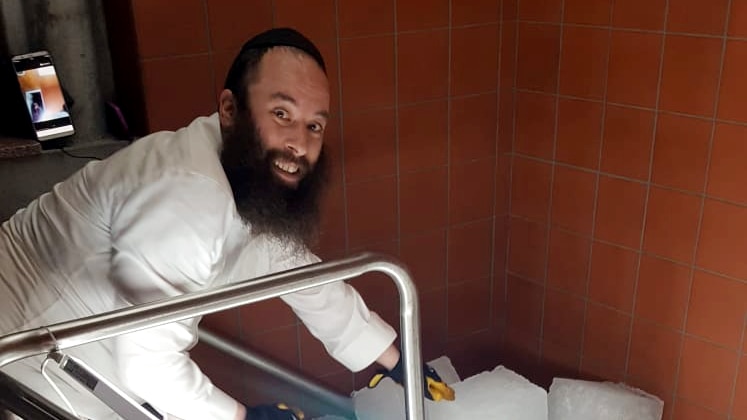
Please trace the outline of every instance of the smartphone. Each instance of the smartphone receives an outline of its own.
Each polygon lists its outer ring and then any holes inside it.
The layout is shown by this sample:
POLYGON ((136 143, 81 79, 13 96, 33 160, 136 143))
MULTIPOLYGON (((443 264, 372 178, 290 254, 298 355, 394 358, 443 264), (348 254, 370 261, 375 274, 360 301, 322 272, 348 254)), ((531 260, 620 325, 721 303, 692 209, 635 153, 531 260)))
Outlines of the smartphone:
POLYGON ((23 101, 27 110, 37 138, 40 142, 72 135, 75 131, 68 107, 51 55, 46 51, 39 51, 12 57, 12 65, 17 77, 23 101))

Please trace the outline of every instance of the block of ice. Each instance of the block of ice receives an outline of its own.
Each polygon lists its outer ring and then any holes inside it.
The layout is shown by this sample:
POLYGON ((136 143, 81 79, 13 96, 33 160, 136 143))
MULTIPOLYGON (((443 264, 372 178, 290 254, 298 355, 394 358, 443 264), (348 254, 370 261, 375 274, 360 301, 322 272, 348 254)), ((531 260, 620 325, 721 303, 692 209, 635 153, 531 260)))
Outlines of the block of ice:
POLYGON ((596 382, 559 378, 554 378, 548 396, 549 420, 661 420, 663 412, 663 404, 662 400, 641 390, 624 385, 610 382, 596 382))
MULTIPOLYGON (((450 382, 456 394, 456 400, 451 402, 439 402, 425 401, 425 418, 429 420, 468 420, 481 419, 504 420, 547 420, 547 394, 545 390, 533 384, 521 376, 501 366, 499 366, 490 372, 486 371, 462 381, 450 382)), ((402 387, 387 378, 381 381, 375 389, 365 388, 353 393, 354 406, 358 420, 405 420, 404 392, 402 387)), ((447 372, 450 363, 444 367, 436 362, 434 367, 442 378, 446 376, 453 380, 447 372)), ((449 360, 440 360, 445 363, 449 360)))
POLYGON ((435 369, 443 381, 447 384, 451 384, 456 383, 461 381, 459 376, 450 360, 447 356, 442 356, 432 361, 426 363, 430 366, 435 369))
POLYGON ((452 385, 457 397, 456 401, 448 403, 434 403, 427 401, 427 412, 432 420, 475 419, 518 420, 548 420, 547 395, 545 390, 532 383, 520 375, 502 366, 498 366, 490 372, 483 372, 452 385))

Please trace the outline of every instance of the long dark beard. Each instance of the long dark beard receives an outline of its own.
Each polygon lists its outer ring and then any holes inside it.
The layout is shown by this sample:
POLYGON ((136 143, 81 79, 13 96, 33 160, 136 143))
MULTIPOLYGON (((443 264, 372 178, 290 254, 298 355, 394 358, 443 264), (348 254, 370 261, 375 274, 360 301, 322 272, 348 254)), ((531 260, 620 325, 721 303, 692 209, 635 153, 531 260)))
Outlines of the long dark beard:
POLYGON ((250 117, 237 116, 232 129, 223 131, 224 147, 221 156, 223 166, 232 189, 237 209, 242 218, 250 225, 254 233, 271 235, 288 244, 312 246, 318 238, 319 204, 326 181, 327 160, 323 149, 313 169, 304 158, 297 163, 309 170, 296 187, 289 187, 278 180, 272 169, 274 160, 280 156, 295 159, 277 150, 264 150, 261 135, 250 117))

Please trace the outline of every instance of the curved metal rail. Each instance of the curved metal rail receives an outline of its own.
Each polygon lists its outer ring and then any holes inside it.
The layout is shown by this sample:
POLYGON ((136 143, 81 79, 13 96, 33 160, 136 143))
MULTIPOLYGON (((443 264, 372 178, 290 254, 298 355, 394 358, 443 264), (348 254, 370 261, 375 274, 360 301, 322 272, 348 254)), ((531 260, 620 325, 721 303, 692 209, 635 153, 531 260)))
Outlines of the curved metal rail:
POLYGON ((0 337, 0 368, 15 361, 29 357, 69 348, 156 326, 205 315, 339 281, 350 279, 372 271, 379 271, 389 276, 396 284, 400 297, 400 318, 406 412, 406 419, 424 420, 423 379, 421 354, 419 309, 416 289, 406 269, 392 258, 380 254, 364 253, 344 259, 311 265, 300 268, 240 282, 206 291, 187 294, 151 303, 121 309, 93 316, 30 330, 23 331, 0 337))
POLYGON ((328 388, 321 383, 308 378, 300 372, 286 367, 272 359, 255 352, 250 349, 225 339, 210 331, 201 328, 198 333, 200 343, 208 345, 270 375, 307 393, 319 400, 334 407, 344 413, 347 417, 354 416, 354 408, 352 399, 336 392, 328 388))

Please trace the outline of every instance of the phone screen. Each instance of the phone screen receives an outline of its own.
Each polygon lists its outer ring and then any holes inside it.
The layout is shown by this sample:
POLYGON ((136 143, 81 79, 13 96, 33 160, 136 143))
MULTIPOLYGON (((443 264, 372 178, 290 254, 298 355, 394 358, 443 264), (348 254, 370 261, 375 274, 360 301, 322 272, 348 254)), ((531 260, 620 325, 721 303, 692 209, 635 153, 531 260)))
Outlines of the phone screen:
POLYGON ((40 141, 67 136, 73 134, 74 130, 69 112, 51 56, 45 52, 39 52, 13 57, 13 64, 24 101, 35 130, 37 137, 40 141))

